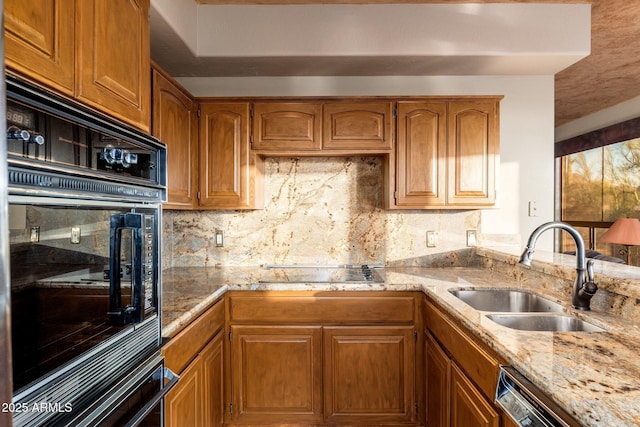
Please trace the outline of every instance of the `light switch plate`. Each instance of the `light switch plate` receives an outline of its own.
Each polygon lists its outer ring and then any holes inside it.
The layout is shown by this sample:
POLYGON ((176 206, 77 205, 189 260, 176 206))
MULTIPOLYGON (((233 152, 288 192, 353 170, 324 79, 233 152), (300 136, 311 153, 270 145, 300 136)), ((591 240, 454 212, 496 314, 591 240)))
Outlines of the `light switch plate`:
POLYGON ((30 228, 30 242, 35 243, 39 242, 40 238, 40 228, 39 226, 35 226, 30 228))
POLYGON ((477 245, 477 235, 476 230, 467 230, 467 239, 466 237, 467 242, 466 242, 468 247, 472 247, 477 245))
POLYGON ((223 247, 224 245, 224 238, 223 231, 221 230, 216 230, 215 233, 215 246, 218 247, 223 247))
POLYGON ((437 243, 437 232, 432 230, 430 230, 426 232, 426 246, 429 247, 436 247, 437 243))
POLYGON ((70 240, 72 244, 79 244, 81 240, 81 231, 80 227, 72 227, 71 229, 71 233, 70 240))

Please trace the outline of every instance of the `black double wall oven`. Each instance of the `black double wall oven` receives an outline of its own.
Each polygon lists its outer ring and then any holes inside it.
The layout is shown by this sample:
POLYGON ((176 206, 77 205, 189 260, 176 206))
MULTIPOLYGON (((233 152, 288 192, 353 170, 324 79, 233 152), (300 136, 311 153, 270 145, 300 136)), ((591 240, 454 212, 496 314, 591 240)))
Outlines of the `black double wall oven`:
POLYGON ((157 140, 126 125, 9 76, 7 80, 7 127, 11 292, 11 350, 13 366, 13 401, 3 409, 12 411, 14 426, 65 425, 109 426, 134 425, 162 425, 162 397, 178 379, 164 367, 160 352, 161 330, 161 203, 166 199, 166 147, 157 140))

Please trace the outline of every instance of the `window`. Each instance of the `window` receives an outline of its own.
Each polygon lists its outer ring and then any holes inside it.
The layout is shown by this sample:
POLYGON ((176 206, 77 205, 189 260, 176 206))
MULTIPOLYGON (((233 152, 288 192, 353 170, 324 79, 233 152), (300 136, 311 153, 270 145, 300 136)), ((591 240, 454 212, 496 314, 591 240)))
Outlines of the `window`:
MULTIPOLYGON (((556 144, 556 157, 560 157, 560 210, 561 220, 575 226, 581 233, 588 248, 610 256, 625 258, 619 254, 620 245, 613 245, 599 242, 599 238, 615 220, 621 217, 629 217, 640 218, 640 136, 612 143, 607 139, 612 135, 611 127, 556 144)), ((562 252, 575 250, 572 240, 561 234, 560 246, 562 252)), ((640 266, 640 254, 637 247, 631 247, 631 264, 640 266)), ((640 135, 640 125, 633 129, 636 135, 640 135)), ((640 124, 635 118, 633 124, 640 124)), ((630 122, 626 122, 617 126, 626 125, 630 122)))

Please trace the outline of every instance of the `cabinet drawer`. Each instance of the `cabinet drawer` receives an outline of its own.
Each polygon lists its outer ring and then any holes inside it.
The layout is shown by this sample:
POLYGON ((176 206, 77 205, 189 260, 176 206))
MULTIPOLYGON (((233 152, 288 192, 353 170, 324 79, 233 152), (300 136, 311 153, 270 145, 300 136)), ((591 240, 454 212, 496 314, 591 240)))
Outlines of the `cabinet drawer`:
POLYGON ((228 300, 230 320, 235 323, 252 322, 287 324, 317 323, 330 324, 359 323, 414 323, 415 296, 408 294, 404 294, 388 296, 371 296, 369 292, 365 295, 357 296, 352 293, 346 294, 344 292, 325 295, 303 293, 299 295, 291 294, 283 296, 277 296, 260 293, 231 293, 228 300))
POLYGON ((210 340, 215 336, 217 332, 224 328, 225 315, 224 304, 224 300, 221 300, 194 321, 165 345, 162 352, 165 357, 165 362, 166 366, 175 372, 180 373, 187 365, 210 340))
POLYGON ((456 362, 478 386, 488 399, 492 399, 495 393, 499 371, 499 363, 482 349, 478 344, 473 341, 441 311, 429 302, 425 302, 425 325, 449 353, 456 362))

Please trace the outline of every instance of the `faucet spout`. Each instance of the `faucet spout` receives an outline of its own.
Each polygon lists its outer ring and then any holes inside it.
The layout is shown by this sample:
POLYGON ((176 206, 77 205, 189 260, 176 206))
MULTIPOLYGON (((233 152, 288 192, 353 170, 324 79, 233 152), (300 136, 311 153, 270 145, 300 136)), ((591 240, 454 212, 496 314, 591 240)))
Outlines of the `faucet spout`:
POLYGON ((576 277, 572 294, 572 304, 574 308, 581 310, 590 310, 590 300, 597 290, 597 286, 594 282, 593 265, 593 260, 586 261, 586 251, 584 241, 579 232, 573 227, 563 222, 557 221, 553 221, 541 225, 533 231, 521 256, 519 262, 524 265, 530 266, 536 242, 541 234, 549 229, 556 228, 564 230, 568 232, 574 240, 576 247, 576 277))

